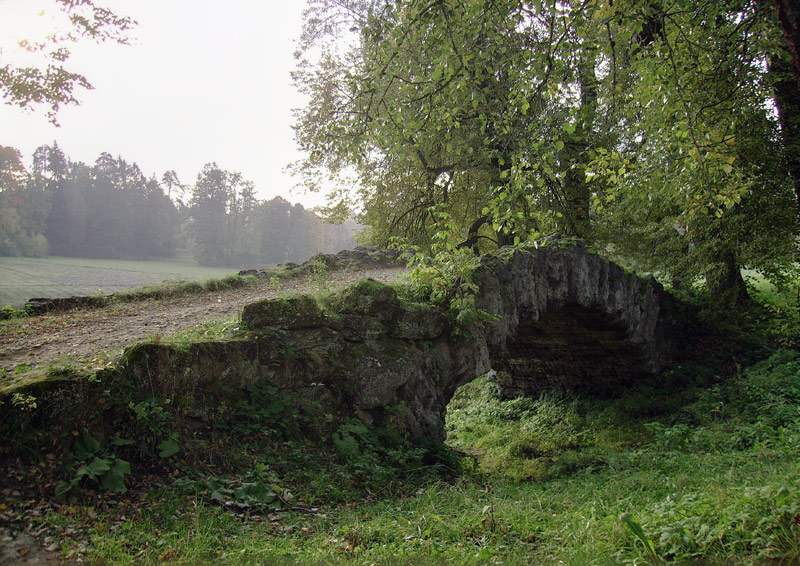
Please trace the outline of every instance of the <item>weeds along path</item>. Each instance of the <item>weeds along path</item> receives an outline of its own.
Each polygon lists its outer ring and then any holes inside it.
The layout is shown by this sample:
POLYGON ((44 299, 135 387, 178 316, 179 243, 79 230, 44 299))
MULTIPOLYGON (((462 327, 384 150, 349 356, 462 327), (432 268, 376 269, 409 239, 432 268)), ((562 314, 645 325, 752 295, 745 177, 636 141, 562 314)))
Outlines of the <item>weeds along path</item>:
POLYGON ((21 364, 33 366, 63 363, 78 364, 85 368, 101 367, 112 362, 124 347, 148 337, 164 336, 193 328, 210 319, 217 319, 238 316, 246 304, 291 293, 338 289, 368 277, 387 283, 398 278, 406 271, 400 268, 381 268, 355 271, 335 271, 311 278, 298 277, 285 280, 278 284, 266 281, 242 288, 180 296, 157 300, 146 300, 112 304, 103 308, 87 308, 9 321, 0 324, 0 369, 11 371, 21 364))

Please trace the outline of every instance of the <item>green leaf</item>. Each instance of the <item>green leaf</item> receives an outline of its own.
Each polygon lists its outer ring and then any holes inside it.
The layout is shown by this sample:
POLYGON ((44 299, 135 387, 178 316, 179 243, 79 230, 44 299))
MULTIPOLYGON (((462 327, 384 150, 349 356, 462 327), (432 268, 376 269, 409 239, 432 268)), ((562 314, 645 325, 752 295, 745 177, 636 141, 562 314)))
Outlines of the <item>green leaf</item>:
POLYGON ((176 454, 180 449, 180 445, 172 439, 167 440, 163 441, 156 446, 159 451, 159 457, 164 458, 168 458, 176 454))
POLYGON ((85 427, 80 433, 76 441, 74 450, 76 458, 81 461, 86 461, 97 453, 101 447, 100 443, 93 437, 91 435, 85 427))
POLYGON ((123 493, 127 491, 124 481, 124 475, 129 474, 131 470, 129 462, 121 459, 116 459, 113 464, 109 469, 102 477, 100 483, 103 488, 108 491, 118 493, 123 493))
POLYGON ((212 500, 222 503, 226 502, 231 500, 234 493, 234 491, 227 488, 220 487, 214 490, 213 490, 210 496, 212 500))
POLYGON ((89 464, 79 467, 76 473, 76 477, 79 478, 86 476, 94 480, 100 477, 111 468, 111 459, 95 457, 89 464))
POLYGON ((654 543, 648 538, 641 525, 634 519, 632 515, 626 513, 620 516, 620 520, 628 529, 643 545, 646 553, 650 559, 656 561, 659 559, 655 549, 654 543))
POLYGON ((561 140, 557 140, 555 143, 555 147, 557 151, 560 151, 564 149, 565 145, 563 141, 561 140))
POLYGON ((103 458, 95 457, 90 464, 85 467, 90 475, 90 476, 95 477, 99 477, 111 468, 111 460, 107 458, 103 458))
POLYGON ((277 499, 277 495, 267 485, 262 482, 254 482, 250 483, 244 483, 233 491, 236 503, 242 505, 247 505, 260 504, 264 505, 272 503, 277 499))

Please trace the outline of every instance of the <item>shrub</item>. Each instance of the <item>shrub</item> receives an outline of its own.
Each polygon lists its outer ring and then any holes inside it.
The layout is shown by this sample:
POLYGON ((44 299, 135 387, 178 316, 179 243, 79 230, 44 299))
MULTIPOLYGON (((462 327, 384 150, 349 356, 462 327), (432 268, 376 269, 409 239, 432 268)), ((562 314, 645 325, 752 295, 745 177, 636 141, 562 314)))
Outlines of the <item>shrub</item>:
POLYGON ((17 309, 9 305, 7 305, 0 308, 0 320, 10 320, 19 318, 23 318, 28 316, 28 312, 24 310, 17 309))

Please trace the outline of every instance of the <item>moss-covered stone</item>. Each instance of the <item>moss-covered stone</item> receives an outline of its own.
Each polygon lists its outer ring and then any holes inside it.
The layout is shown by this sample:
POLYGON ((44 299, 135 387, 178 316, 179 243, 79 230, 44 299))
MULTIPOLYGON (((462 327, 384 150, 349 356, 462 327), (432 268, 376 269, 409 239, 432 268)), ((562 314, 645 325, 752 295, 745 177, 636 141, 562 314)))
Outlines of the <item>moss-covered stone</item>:
POLYGON ((242 321, 245 327, 250 330, 257 330, 267 328, 292 329, 313 327, 324 324, 325 319, 315 299, 308 295, 299 295, 301 296, 260 301, 245 306, 242 315, 242 321))
POLYGON ((384 324, 388 324, 399 312, 401 308, 401 303, 394 289, 382 283, 372 279, 363 279, 354 285, 331 297, 328 304, 335 311, 342 314, 350 314, 374 316, 384 324))
POLYGON ((408 306, 400 313, 395 322, 392 332, 393 336, 409 340, 431 340, 443 335, 447 329, 447 318, 442 310, 432 305, 416 303, 408 306))
POLYGON ((387 329, 384 325, 377 317, 357 314, 346 314, 341 317, 336 326, 337 331, 339 331, 343 339, 349 342, 363 342, 373 340, 386 333, 387 329))
POLYGON ((0 401, 16 393, 35 396, 55 388, 61 387, 64 382, 93 379, 96 375, 101 375, 105 373, 83 368, 66 366, 53 366, 49 367, 36 367, 5 375, 0 383, 0 401))

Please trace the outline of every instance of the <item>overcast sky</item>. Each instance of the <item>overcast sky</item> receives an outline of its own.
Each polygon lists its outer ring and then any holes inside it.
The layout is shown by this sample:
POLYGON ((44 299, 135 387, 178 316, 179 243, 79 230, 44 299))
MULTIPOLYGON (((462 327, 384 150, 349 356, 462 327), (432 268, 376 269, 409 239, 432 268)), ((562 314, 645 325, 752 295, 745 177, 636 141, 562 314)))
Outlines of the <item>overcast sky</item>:
MULTIPOLYGON (((290 72, 294 64, 293 54, 300 31, 304 0, 96 0, 97 4, 114 9, 118 14, 130 16, 139 22, 131 46, 86 43, 75 46, 68 67, 84 74, 96 89, 77 92, 82 105, 66 107, 58 114, 60 129, 48 124, 45 107, 32 114, 8 105, 0 105, 0 144, 20 149, 28 166, 35 147, 56 141, 70 158, 92 164, 103 150, 137 164, 148 177, 174 168, 183 184, 192 184, 205 163, 212 161, 253 181, 262 199, 278 195, 311 208, 325 199, 293 190, 295 182, 283 169, 298 157, 293 136, 291 110, 305 103, 291 85, 290 72)), ((5 40, 40 24, 49 14, 38 15, 49 0, 0 0, 0 35, 5 40), (35 13, 33 17, 23 20, 22 13, 35 13)), ((6 46, 4 60, 10 52, 6 46)))

